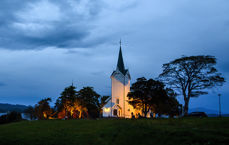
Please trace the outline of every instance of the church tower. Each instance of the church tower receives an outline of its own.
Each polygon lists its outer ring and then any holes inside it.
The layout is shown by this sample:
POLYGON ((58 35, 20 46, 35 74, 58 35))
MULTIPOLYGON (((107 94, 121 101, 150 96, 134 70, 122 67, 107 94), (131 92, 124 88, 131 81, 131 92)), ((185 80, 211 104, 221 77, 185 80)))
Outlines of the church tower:
POLYGON ((121 43, 120 41, 120 46, 118 60, 117 64, 116 69, 111 75, 111 86, 112 84, 111 92, 111 96, 110 100, 104 108, 103 115, 107 117, 109 116, 112 117, 118 117, 131 118, 131 113, 134 112, 133 106, 129 105, 127 95, 129 93, 130 89, 130 82, 131 78, 128 69, 125 68, 122 53, 121 43))

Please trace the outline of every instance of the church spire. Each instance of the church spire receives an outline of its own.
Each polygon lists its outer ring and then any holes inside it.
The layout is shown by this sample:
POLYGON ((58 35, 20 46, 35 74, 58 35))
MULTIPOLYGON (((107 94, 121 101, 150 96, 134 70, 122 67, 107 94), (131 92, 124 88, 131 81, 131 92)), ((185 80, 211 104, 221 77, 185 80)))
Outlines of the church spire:
POLYGON ((123 59, 121 45, 121 39, 120 42, 120 47, 118 60, 117 67, 118 70, 125 75, 126 70, 125 69, 123 59))

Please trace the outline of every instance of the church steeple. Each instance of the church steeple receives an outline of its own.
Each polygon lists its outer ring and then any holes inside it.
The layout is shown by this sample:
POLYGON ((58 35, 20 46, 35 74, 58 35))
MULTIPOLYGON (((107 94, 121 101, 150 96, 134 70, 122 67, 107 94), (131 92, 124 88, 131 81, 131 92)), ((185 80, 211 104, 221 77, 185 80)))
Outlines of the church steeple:
POLYGON ((120 47, 118 61, 116 70, 117 69, 118 70, 125 75, 126 71, 124 65, 124 63, 122 54, 121 43, 121 39, 120 42, 120 47))

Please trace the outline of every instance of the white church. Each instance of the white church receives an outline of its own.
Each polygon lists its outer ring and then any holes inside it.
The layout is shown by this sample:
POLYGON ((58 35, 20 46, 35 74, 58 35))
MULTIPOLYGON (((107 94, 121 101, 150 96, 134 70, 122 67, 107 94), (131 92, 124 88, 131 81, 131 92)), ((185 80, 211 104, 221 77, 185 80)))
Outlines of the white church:
POLYGON ((110 100, 103 108, 103 116, 106 117, 116 117, 131 118, 132 114, 135 115, 139 112, 133 108, 128 102, 128 98, 127 95, 130 91, 130 83, 131 77, 128 69, 125 69, 122 53, 121 45, 120 43, 120 48, 119 52, 118 61, 116 69, 111 75, 111 85, 112 83, 111 90, 111 98, 109 98, 110 100))

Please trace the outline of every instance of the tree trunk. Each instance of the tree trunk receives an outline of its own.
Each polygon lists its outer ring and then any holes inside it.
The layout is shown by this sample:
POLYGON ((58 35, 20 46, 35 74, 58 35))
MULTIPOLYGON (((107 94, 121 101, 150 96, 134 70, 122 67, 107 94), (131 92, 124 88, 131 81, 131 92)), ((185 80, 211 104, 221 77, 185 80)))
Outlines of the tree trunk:
POLYGON ((144 112, 144 118, 148 117, 147 116, 147 113, 149 112, 145 111, 144 112))
POLYGON ((142 117, 146 118, 147 116, 148 111, 147 110, 147 105, 145 103, 144 108, 144 116, 142 117))
POLYGON ((188 114, 189 102, 189 98, 185 98, 187 99, 184 99, 185 103, 184 108, 184 116, 187 116, 188 114))

